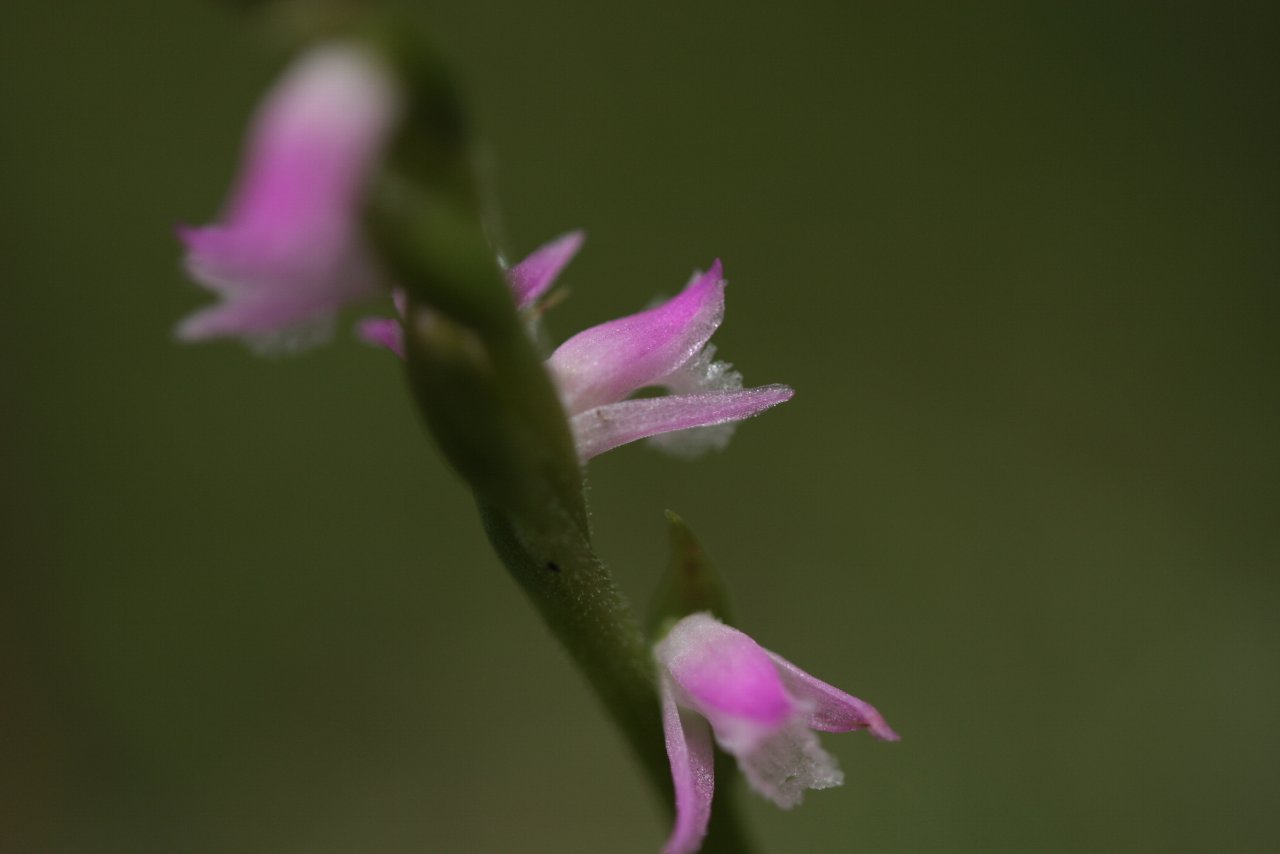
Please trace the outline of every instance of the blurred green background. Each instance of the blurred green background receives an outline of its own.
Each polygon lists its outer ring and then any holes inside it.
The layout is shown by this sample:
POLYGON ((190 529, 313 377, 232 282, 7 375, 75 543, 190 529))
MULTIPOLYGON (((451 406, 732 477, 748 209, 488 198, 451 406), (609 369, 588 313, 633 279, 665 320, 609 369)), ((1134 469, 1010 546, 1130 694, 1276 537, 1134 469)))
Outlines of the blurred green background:
MULTIPOLYGON (((720 255, 731 282, 728 320, 715 341, 752 383, 791 382, 796 400, 742 428, 728 452, 690 465, 636 445, 594 461, 589 476, 600 548, 633 598, 643 604, 665 561, 664 507, 684 514, 733 583, 742 625, 765 645, 878 706, 905 738, 893 747, 856 735, 825 738, 849 779, 788 814, 752 798, 747 816, 766 852, 1270 852, 1280 837, 1280 525, 1278 104, 1275 4, 1131 3, 511 3, 422 3, 465 85, 502 203, 504 246, 513 258, 572 226, 589 230, 588 246, 564 278, 573 295, 550 319, 556 336, 641 307, 720 255)), ((669 829, 620 740, 487 548, 466 493, 422 436, 395 361, 354 341, 346 323, 333 345, 300 358, 262 360, 234 344, 177 347, 171 325, 207 298, 182 277, 172 224, 212 220, 226 195, 248 113, 283 61, 239 15, 209 2, 6 0, 0 32, 0 384, 4 457, 0 589, 0 852, 652 852, 669 829)))

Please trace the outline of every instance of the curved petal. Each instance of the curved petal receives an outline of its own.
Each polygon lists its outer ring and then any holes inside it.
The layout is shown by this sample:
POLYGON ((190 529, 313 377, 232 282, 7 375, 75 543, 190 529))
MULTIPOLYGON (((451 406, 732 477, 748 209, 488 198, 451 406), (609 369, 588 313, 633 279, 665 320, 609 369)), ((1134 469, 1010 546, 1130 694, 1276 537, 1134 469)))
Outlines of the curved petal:
POLYGON ((584 231, 578 230, 564 235, 540 247, 516 265, 507 271, 507 279, 514 293, 519 308, 526 308, 545 293, 553 284, 566 265, 570 262, 582 246, 585 236, 584 231))
POLYGON ((793 696, 812 707, 807 725, 817 730, 831 732, 844 732, 865 728, 878 739, 886 741, 898 741, 901 737, 889 727, 880 714, 873 706, 834 687, 812 676, 776 654, 766 651, 777 667, 784 683, 793 696))
POLYGON ((714 793, 714 753, 708 723, 692 712, 679 709, 674 698, 670 680, 663 677, 661 689, 662 715, 666 746, 672 774, 675 793, 675 821, 672 832, 663 850, 665 854, 691 854, 699 849, 707 830, 714 793))
POLYGON ((595 407, 572 417, 571 426, 580 458, 584 462, 606 451, 630 442, 664 433, 740 421, 790 399, 795 391, 784 385, 770 385, 756 388, 733 391, 717 391, 630 400, 595 407))
POLYGON ((679 295, 652 309, 592 327, 570 338, 553 353, 548 362, 570 414, 576 414, 601 405, 619 401, 641 387, 656 383, 696 356, 720 324, 724 308, 724 286, 721 263, 717 260, 708 272, 695 278, 679 295))

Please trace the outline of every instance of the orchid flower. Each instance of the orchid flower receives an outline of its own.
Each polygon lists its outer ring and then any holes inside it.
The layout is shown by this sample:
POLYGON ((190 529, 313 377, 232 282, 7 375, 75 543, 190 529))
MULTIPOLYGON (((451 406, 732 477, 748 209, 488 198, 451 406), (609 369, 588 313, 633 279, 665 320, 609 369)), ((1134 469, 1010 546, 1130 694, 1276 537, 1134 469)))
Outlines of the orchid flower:
POLYGON ((376 293, 381 282, 360 230, 360 208, 369 175, 381 152, 397 114, 398 93, 388 71, 371 54, 350 45, 331 44, 312 49, 295 62, 265 98, 251 126, 242 171, 221 224, 197 228, 180 228, 178 233, 187 250, 186 267, 194 279, 222 297, 223 302, 190 315, 177 326, 176 337, 188 341, 236 335, 258 345, 298 344, 327 333, 334 314, 350 302, 376 293))
POLYGON ((813 731, 841 732, 865 728, 879 740, 896 741, 899 737, 872 706, 821 681, 759 645, 752 638, 703 612, 682 618, 654 648, 659 667, 663 724, 676 795, 676 823, 664 850, 665 854, 686 854, 697 851, 706 833, 714 791, 714 755, 711 735, 723 750, 735 757, 751 788, 784 809, 800 804, 805 789, 823 789, 840 785, 844 780, 834 758, 822 749, 813 731))
MULTIPOLYGON (((546 362, 568 416, 579 457, 583 462, 621 445, 644 438, 677 455, 690 456, 726 445, 735 423, 789 399, 795 392, 783 384, 744 389, 741 375, 726 362, 714 360, 715 347, 707 342, 723 320, 725 283, 718 259, 706 273, 695 275, 682 293, 653 308, 583 330, 557 348, 546 362), (671 393, 656 397, 628 398, 641 388, 658 387, 671 393)), ((571 232, 541 247, 506 273, 517 306, 527 310, 546 292, 583 243, 582 232, 571 232)), ((403 331, 399 322, 385 317, 364 319, 357 330, 364 339, 404 356, 403 331)), ((403 295, 397 295, 397 306, 403 316, 403 295)))

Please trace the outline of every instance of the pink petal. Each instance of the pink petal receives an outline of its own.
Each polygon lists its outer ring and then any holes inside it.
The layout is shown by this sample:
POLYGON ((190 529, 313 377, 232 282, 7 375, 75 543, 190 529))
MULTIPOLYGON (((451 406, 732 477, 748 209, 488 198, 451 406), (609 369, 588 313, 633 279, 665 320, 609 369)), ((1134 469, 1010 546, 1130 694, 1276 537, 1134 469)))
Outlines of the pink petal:
POLYGON ((844 732, 865 728, 876 738, 886 741, 897 741, 901 738, 891 729, 873 706, 834 687, 812 676, 776 654, 768 651, 769 656, 777 666, 784 683, 793 696, 812 705, 809 722, 809 726, 817 730, 829 732, 844 732))
POLYGON ((557 277, 580 249, 585 238, 585 233, 579 230, 564 235, 540 247, 507 272, 507 277, 520 309, 526 308, 545 293, 554 283, 557 277))
POLYGON ((183 323, 178 334, 187 340, 224 335, 258 336, 334 314, 347 303, 376 292, 379 282, 359 228, 360 203, 368 173, 376 161, 395 117, 397 95, 393 82, 376 60, 355 48, 331 44, 311 50, 296 62, 268 95, 256 115, 246 148, 244 167, 222 223, 211 227, 180 229, 179 236, 187 250, 186 265, 193 278, 224 297, 227 311, 203 312, 183 323))
POLYGON ((693 281, 680 294, 658 307, 592 327, 569 339, 554 352, 548 362, 569 412, 576 414, 600 405, 619 401, 635 390, 661 380, 694 357, 708 340, 722 321, 724 306, 724 286, 721 263, 717 260, 709 271, 693 281))
POLYGON ((665 854, 691 854, 699 849, 707 831, 714 792, 714 752, 707 723, 695 713, 679 709, 675 701, 669 679, 663 677, 661 689, 662 715, 665 738, 675 791, 675 825, 663 850, 665 854))
POLYGON ((776 668, 767 653, 747 635, 704 613, 689 615, 679 621, 655 648, 655 657, 679 690, 677 700, 706 717, 722 747, 736 755, 750 752, 765 737, 783 727, 795 717, 796 705, 786 691, 776 668))
POLYGON ((362 192, 368 170, 380 153, 396 112, 396 91, 381 63, 358 48, 331 43, 310 50, 294 63, 265 99, 255 117, 246 152, 246 165, 228 211, 229 221, 291 238, 299 231, 309 232, 314 221, 327 222, 332 218, 351 219, 360 213, 351 206, 362 192))
POLYGON ((361 320, 357 326, 357 335, 363 340, 376 346, 381 346, 390 350, 401 359, 405 359, 404 331, 400 321, 392 318, 382 318, 372 317, 361 320))
POLYGON ((604 452, 633 441, 664 433, 737 421, 750 417, 791 398, 795 391, 784 385, 769 385, 750 389, 706 392, 629 400, 595 407, 572 417, 571 426, 580 458, 584 462, 604 452))

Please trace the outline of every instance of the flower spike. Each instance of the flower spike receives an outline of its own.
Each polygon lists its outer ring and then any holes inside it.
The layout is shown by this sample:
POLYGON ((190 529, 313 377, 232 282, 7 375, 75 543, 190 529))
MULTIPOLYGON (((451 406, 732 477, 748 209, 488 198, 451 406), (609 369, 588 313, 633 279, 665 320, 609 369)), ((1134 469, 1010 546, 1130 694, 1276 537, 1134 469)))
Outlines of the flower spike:
POLYGON ((873 707, 813 677, 763 648, 747 635, 703 612, 682 618, 654 649, 660 672, 664 727, 677 795, 675 829, 668 844, 667 854, 695 852, 708 824, 712 782, 690 787, 704 768, 690 747, 708 724, 721 748, 736 757, 740 768, 753 789, 784 809, 800 804, 805 789, 822 789, 840 785, 844 780, 834 758, 821 749, 813 730, 841 732, 867 728, 879 740, 895 741, 899 738, 873 707))
POLYGON ((192 277, 224 298, 220 304, 195 312, 180 323, 176 335, 186 341, 236 335, 266 345, 327 327, 334 314, 348 303, 375 293, 381 282, 359 229, 360 208, 369 174, 381 153, 396 116, 399 96, 390 74, 374 56, 352 45, 330 44, 312 49, 294 63, 260 106, 247 142, 244 167, 222 223, 200 228, 180 228, 177 234, 187 249, 186 265, 192 277))

